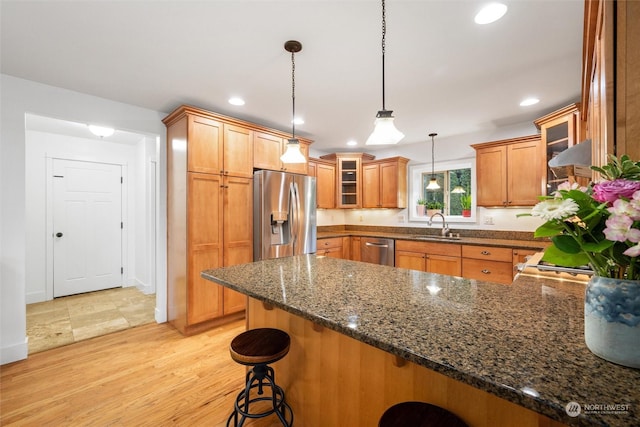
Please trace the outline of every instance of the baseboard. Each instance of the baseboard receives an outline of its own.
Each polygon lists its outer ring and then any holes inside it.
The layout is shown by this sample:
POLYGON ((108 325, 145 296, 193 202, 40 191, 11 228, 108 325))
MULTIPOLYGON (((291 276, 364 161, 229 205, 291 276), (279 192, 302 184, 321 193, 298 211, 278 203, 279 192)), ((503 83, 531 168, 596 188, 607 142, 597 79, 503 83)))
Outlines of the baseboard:
POLYGON ((42 302, 46 301, 46 292, 42 291, 39 291, 35 292, 27 293, 25 297, 26 304, 30 304, 42 302))
POLYGON ((12 345, 0 348, 0 366, 9 363, 21 360, 27 359, 28 353, 28 337, 25 336, 24 342, 22 343, 12 345))

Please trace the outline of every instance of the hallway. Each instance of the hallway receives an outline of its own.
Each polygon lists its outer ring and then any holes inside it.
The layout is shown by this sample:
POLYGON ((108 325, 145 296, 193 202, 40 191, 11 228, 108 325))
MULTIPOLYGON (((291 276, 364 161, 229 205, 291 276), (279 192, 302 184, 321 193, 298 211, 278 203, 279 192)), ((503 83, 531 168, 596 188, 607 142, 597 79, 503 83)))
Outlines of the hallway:
POLYGON ((27 305, 27 321, 28 353, 32 354, 53 348, 141 325, 154 322, 155 294, 146 295, 133 286, 125 288, 116 288, 59 298, 49 301, 27 305))

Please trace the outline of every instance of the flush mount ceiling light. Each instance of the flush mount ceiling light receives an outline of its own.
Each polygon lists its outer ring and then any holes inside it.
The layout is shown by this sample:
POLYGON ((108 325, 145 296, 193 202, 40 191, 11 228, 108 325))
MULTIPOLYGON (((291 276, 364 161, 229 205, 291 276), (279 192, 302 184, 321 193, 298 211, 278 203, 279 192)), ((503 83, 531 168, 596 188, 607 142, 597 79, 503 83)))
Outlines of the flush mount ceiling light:
POLYGON ((537 104, 539 102, 539 98, 535 98, 531 97, 533 98, 528 98, 521 101, 519 105, 524 107, 525 106, 529 106, 537 104))
POLYGON ((241 106, 245 105, 245 101, 242 98, 238 97, 231 97, 228 101, 229 104, 237 106, 241 106))
POLYGON ((394 124, 394 117, 392 116, 393 110, 385 110, 385 52, 386 30, 385 1, 382 0, 382 88, 382 110, 378 111, 374 125, 374 130, 366 141, 366 145, 374 145, 397 144, 405 135, 397 129, 394 124))
POLYGON ((482 25, 491 23, 496 21, 501 18, 506 14, 507 10, 507 5, 500 3, 490 3, 483 7, 476 15, 474 19, 475 23, 482 25))
POLYGON ((88 125, 90 132, 97 136, 101 138, 106 137, 108 137, 114 134, 115 130, 115 129, 107 127, 100 126, 94 125, 88 125))
POLYGON ((430 181, 426 188, 428 190, 436 190, 441 188, 437 182, 437 180, 434 171, 434 137, 437 136, 437 133, 430 133, 429 136, 431 137, 432 141, 432 172, 430 181))
POLYGON ((291 53, 292 71, 292 137, 288 141, 285 153, 280 158, 283 163, 306 163, 306 159, 300 150, 300 145, 299 140, 295 138, 295 126, 296 122, 295 117, 295 53, 301 51, 302 47, 301 42, 291 40, 286 42, 284 46, 285 50, 291 53))

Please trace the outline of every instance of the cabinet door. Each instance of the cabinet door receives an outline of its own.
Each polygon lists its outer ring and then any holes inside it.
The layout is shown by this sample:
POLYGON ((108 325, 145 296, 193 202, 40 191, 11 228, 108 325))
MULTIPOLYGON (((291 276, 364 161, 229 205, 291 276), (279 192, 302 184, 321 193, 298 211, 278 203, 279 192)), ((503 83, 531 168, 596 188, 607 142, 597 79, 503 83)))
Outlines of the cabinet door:
POLYGON ((362 166, 362 208, 377 208, 382 207, 380 195, 380 165, 378 164, 368 165, 366 164, 362 166))
POLYGON ((351 250, 350 259, 354 261, 361 261, 361 238, 358 236, 352 236, 350 239, 351 250))
POLYGON ((215 174, 219 174, 223 169, 222 161, 223 157, 223 145, 222 137, 223 125, 219 122, 197 116, 190 115, 188 119, 188 135, 187 158, 187 165, 188 171, 215 174))
POLYGON ((426 263, 426 257, 424 253, 413 252, 405 251, 398 251, 396 248, 395 259, 395 267, 421 271, 426 271, 427 268, 426 263))
POLYGON ((321 163, 316 163, 316 177, 317 199, 317 207, 319 208, 332 209, 336 207, 335 186, 335 166, 321 163))
POLYGON ((261 132, 254 132, 253 157, 253 167, 259 169, 275 170, 277 171, 281 170, 281 166, 280 157, 282 153, 282 146, 283 142, 282 138, 269 134, 261 132))
POLYGON ((540 251, 525 249, 513 249, 512 258, 512 262, 515 274, 518 264, 522 264, 526 262, 528 257, 529 257, 540 251))
POLYGON ((357 157, 339 157, 337 161, 338 168, 337 179, 337 208, 361 208, 362 204, 361 193, 361 158, 357 157))
POLYGON ((508 195, 507 206, 533 206, 539 201, 538 196, 546 194, 545 183, 543 179, 544 166, 540 140, 525 142, 508 145, 507 158, 508 195))
MULTIPOLYGON (((479 149, 477 150, 476 157, 477 189, 477 200, 476 202, 478 206, 503 206, 507 201, 507 150, 505 146, 495 146, 479 149)), ((527 172, 531 169, 526 168, 527 172)))
POLYGON ((462 263, 460 257, 427 254, 426 259, 426 272, 455 276, 461 276, 462 268, 462 263))
POLYGON ((307 175, 311 177, 317 177, 317 162, 312 160, 309 160, 308 164, 307 175))
MULTIPOLYGON (((224 206, 224 267, 253 262, 253 193, 252 188, 253 182, 251 178, 231 177, 225 177, 223 182, 224 206)), ((228 314, 244 310, 246 300, 245 296, 230 289, 224 287, 224 301, 223 314, 228 314)))
POLYGON ((400 187, 398 165, 398 162, 389 162, 379 164, 380 172, 380 182, 379 186, 381 207, 388 208, 406 208, 406 196, 401 195, 400 187))
POLYGON ((212 319, 222 315, 222 287, 200 277, 200 272, 206 269, 217 268, 223 266, 222 247, 222 239, 223 233, 222 222, 222 179, 220 175, 188 173, 188 196, 187 200, 189 217, 187 225, 188 266, 187 301, 187 323, 193 324, 212 319))
POLYGON ((489 261, 485 260, 466 258, 462 258, 462 276, 466 278, 504 284, 511 284, 513 281, 514 273, 512 263, 510 262, 489 261))
POLYGON ((223 166, 225 175, 244 177, 253 177, 253 131, 243 127, 225 124, 224 127, 224 161, 223 166))

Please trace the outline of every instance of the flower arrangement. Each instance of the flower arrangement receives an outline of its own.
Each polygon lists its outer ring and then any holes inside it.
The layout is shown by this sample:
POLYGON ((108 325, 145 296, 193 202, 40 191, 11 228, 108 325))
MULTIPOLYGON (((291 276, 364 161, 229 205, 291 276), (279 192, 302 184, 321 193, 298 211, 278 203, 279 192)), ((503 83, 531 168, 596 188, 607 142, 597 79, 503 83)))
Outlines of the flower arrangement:
POLYGON ((590 265, 597 276, 633 280, 640 280, 640 264, 637 259, 640 254, 640 162, 634 162, 625 154, 619 159, 611 155, 608 164, 602 167, 591 166, 592 170, 598 171, 605 180, 582 187, 576 184, 562 183, 552 196, 541 196, 539 203, 535 205, 530 213, 517 215, 536 216, 547 221, 535 230, 534 237, 550 237, 553 244, 546 249, 542 259, 553 264, 571 267, 590 265))

